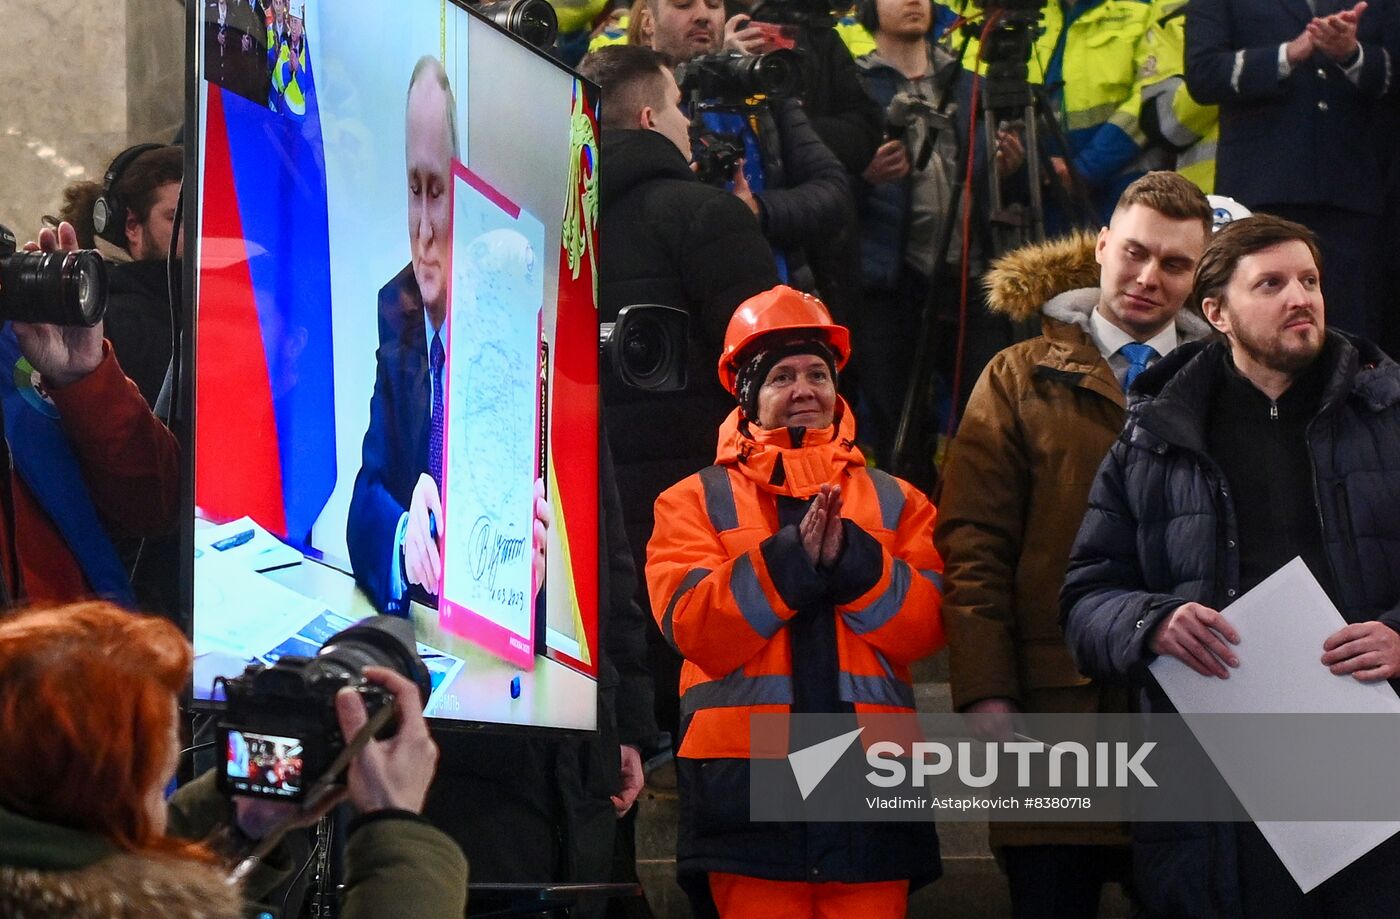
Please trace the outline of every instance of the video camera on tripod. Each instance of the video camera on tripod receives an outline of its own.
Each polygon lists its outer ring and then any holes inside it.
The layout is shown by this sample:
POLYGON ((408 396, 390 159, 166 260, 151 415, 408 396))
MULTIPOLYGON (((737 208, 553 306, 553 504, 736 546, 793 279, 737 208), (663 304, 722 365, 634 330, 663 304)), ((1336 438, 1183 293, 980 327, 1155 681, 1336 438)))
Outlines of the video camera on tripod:
POLYGON ((963 35, 981 38, 980 58, 986 66, 983 81, 983 106, 986 111, 1000 116, 1031 104, 1031 92, 1029 84, 1029 64, 1046 0, 986 0, 982 4, 983 16, 963 25, 963 35))

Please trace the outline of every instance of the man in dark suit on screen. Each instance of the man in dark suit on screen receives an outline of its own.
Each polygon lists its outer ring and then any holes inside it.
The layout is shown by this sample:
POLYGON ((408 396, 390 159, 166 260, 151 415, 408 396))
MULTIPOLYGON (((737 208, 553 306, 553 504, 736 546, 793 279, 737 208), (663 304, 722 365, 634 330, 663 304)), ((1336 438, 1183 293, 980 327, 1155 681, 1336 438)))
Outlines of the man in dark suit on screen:
MULTIPOLYGON (((438 59, 426 55, 416 64, 408 89, 405 147, 411 262, 379 291, 377 368, 369 422, 362 448, 362 465, 354 486, 346 525, 353 576, 380 612, 407 616, 410 598, 434 603, 442 573, 437 540, 444 526, 440 497, 443 455, 445 337, 448 273, 451 257, 452 161, 460 156, 454 96, 446 73, 438 59)), ((549 513, 541 482, 536 483, 534 537, 535 583, 543 583, 545 531, 549 513)))

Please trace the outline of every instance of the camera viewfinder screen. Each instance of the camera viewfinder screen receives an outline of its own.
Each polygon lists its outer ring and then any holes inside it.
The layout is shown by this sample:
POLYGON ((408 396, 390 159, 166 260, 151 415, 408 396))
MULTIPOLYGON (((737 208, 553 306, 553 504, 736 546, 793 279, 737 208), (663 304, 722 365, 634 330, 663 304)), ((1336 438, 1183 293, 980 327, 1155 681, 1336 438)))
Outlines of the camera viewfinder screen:
POLYGON ((300 796, 303 788, 304 746, 299 738, 266 734, 230 729, 226 733, 225 756, 225 774, 229 788, 235 792, 262 796, 291 798, 300 796))
POLYGON ((433 682, 425 713, 437 721, 589 731, 595 728, 598 661, 598 371, 596 295, 597 91, 561 65, 452 0, 407 0, 387 6, 313 0, 213 0, 186 6, 198 27, 190 75, 198 128, 188 175, 197 176, 191 221, 193 379, 192 607, 196 700, 220 702, 217 680, 292 655, 313 657, 330 636, 368 615, 408 618, 433 682))

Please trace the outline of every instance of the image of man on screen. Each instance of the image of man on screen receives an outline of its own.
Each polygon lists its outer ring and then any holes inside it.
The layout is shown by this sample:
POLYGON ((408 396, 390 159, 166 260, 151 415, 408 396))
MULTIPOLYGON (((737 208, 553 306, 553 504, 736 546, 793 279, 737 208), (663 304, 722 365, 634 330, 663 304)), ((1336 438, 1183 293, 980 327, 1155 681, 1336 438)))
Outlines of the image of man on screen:
MULTIPOLYGON (((424 55, 415 66, 408 88, 405 148, 411 262, 379 291, 376 378, 362 450, 362 465, 354 486, 348 517, 347 537, 353 575, 380 612, 407 616, 410 598, 434 604, 441 578, 438 538, 446 531, 441 504, 446 348, 447 283, 451 256, 451 215, 452 161, 460 158, 455 99, 447 74, 438 58, 424 55)), ((535 584, 543 584, 545 537, 550 515, 541 481, 535 486, 534 558, 535 584)))

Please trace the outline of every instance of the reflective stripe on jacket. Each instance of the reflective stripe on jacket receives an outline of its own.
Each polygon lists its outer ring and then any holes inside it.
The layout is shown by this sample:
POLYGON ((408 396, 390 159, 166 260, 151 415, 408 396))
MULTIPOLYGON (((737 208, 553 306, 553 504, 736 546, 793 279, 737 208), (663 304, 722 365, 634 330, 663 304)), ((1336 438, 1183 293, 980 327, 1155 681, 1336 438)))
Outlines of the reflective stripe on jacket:
POLYGON ((1185 86, 1185 0, 1154 0, 1150 28, 1143 38, 1146 51, 1139 77, 1143 87, 1142 126, 1147 137, 1176 156, 1176 169, 1208 195, 1214 192, 1215 154, 1219 133, 1219 111, 1217 106, 1197 103, 1185 86))
MULTIPOLYGON (((1092 0, 1067 7, 1051 1, 1042 8, 1041 32, 1036 36, 1029 64, 1028 80, 1049 86, 1074 157, 1074 168, 1093 185, 1102 186, 1125 171, 1142 171, 1137 161, 1147 142, 1139 123, 1142 95, 1138 77, 1147 54, 1141 40, 1149 25, 1152 7, 1146 0, 1092 0)), ((964 63, 970 70, 978 58, 980 39, 969 39, 964 63)), ((953 9, 978 18, 982 12, 966 0, 955 0, 953 9)), ((957 53, 963 38, 954 35, 951 48, 957 53)), ((986 73, 982 63, 978 73, 986 73)))
POLYGON ((915 706, 908 665, 945 644, 940 614, 942 562, 931 541, 936 511, 912 485, 866 466, 853 442, 854 421, 842 401, 837 426, 806 434, 806 446, 792 446, 789 430, 747 431, 736 410, 721 428, 717 464, 677 484, 659 497, 646 571, 653 611, 667 640, 685 657, 680 686, 684 738, 678 753, 688 758, 749 757, 749 715, 760 712, 803 711, 793 684, 812 677, 794 657, 788 624, 801 615, 834 615, 837 670, 834 695, 848 712, 910 712, 915 706), (796 525, 779 526, 779 498, 807 500, 824 484, 841 485, 845 548, 830 572, 813 567, 802 548, 796 525))

